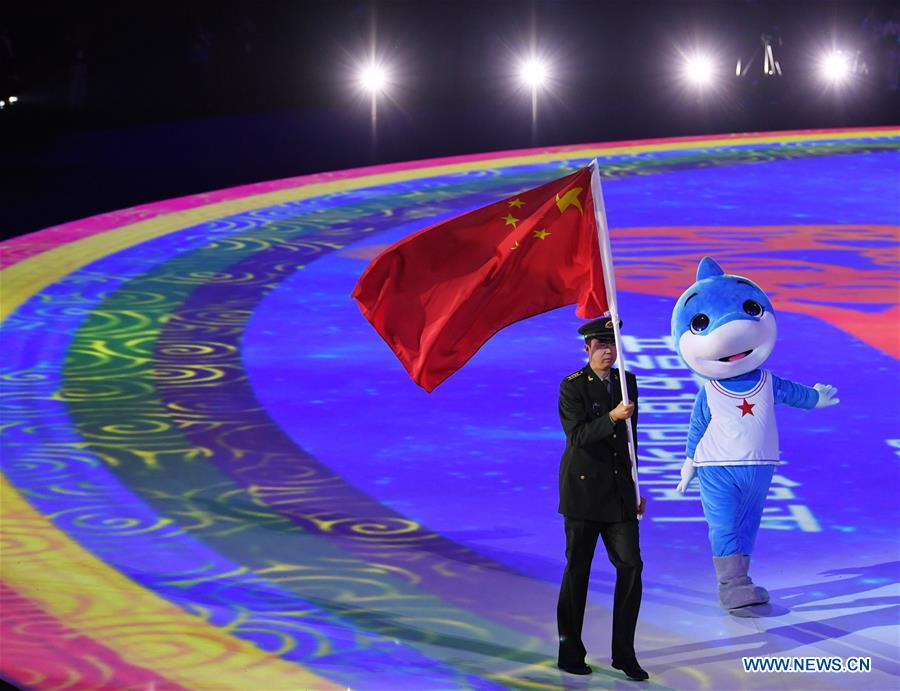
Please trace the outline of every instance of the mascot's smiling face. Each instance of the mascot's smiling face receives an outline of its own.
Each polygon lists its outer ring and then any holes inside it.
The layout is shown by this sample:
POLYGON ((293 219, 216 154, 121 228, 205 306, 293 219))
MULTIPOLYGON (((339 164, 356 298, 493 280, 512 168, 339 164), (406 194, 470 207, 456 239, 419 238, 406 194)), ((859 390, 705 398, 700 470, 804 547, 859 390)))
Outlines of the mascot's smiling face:
POLYGON ((765 362, 773 350, 777 333, 775 316, 769 299, 756 284, 740 276, 726 274, 712 258, 704 257, 698 266, 697 281, 680 296, 672 314, 672 334, 675 345, 681 357, 694 372, 708 379, 727 379, 756 369, 765 362))

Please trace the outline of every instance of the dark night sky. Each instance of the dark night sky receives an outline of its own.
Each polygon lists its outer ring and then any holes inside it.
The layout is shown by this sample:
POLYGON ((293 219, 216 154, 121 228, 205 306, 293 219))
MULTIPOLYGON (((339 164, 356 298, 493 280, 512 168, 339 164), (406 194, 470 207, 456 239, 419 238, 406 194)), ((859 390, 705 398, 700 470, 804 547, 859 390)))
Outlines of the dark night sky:
POLYGON ((529 0, 262 2, 54 3, 37 1, 0 15, 0 87, 19 96, 21 102, 0 112, 0 234, 11 236, 92 214, 170 197, 249 182, 372 163, 540 145, 720 132, 897 124, 897 91, 888 90, 888 42, 874 39, 863 20, 871 13, 876 26, 897 15, 892 3, 816 0, 617 1, 529 0), (371 140, 368 103, 353 85, 353 64, 369 50, 373 26, 379 53, 396 68, 389 101, 381 103, 376 141, 371 140), (833 43, 861 51, 871 68, 840 93, 825 89, 814 71, 815 55, 833 43), (554 78, 551 91, 541 94, 536 134, 532 130, 529 96, 514 85, 515 58, 533 45, 552 60, 554 78), (679 50, 701 45, 719 57, 723 76, 717 88, 699 97, 674 75, 679 50), (783 78, 762 77, 761 33, 773 34, 783 78), (735 61, 756 56, 750 73, 740 80, 734 76, 735 61))

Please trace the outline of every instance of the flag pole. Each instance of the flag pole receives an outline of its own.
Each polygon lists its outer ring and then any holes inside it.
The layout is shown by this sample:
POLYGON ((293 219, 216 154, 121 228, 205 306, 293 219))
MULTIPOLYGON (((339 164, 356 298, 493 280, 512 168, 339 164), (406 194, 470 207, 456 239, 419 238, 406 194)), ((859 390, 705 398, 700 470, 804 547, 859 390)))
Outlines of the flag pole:
MULTIPOLYGON (((625 353, 621 346, 621 341, 614 271, 608 228, 597 159, 591 161, 591 189, 601 257, 606 294, 621 372, 620 381, 622 402, 630 403, 626 383, 626 368, 625 353)), ((628 447, 636 496, 636 506, 640 506, 640 493, 634 439, 634 433, 631 417, 626 421, 628 447)))

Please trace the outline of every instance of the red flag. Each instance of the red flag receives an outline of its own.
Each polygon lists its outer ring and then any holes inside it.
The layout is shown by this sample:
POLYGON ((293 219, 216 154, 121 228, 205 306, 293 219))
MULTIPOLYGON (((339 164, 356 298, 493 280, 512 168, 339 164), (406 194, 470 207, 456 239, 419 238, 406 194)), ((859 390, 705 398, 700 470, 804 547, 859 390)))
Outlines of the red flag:
POLYGON ((421 230, 382 252, 366 269, 353 292, 363 314, 391 348, 417 384, 430 392, 457 370, 497 331, 520 320, 569 304, 577 304, 576 314, 582 318, 596 318, 608 310, 591 191, 591 169, 587 167, 553 182, 421 230))

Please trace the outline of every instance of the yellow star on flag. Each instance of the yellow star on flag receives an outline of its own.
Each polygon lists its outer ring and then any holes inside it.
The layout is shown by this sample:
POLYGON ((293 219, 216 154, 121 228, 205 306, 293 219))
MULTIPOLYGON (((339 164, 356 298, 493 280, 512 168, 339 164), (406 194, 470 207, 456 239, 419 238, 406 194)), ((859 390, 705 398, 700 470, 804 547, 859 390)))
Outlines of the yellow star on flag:
POLYGON ((533 235, 537 238, 542 240, 544 239, 551 234, 544 229, 540 230, 538 230, 534 231, 533 235))
POLYGON ((525 204, 520 199, 516 198, 517 199, 510 200, 508 203, 510 207, 520 208, 525 204))
POLYGON ((514 217, 510 214, 508 214, 505 218, 506 225, 511 225, 515 228, 520 219, 514 217))
POLYGON ((575 206, 583 216, 583 210, 579 196, 584 189, 580 187, 574 187, 566 192, 561 199, 558 193, 556 195, 556 202, 559 209, 560 213, 564 213, 569 206, 575 206))

